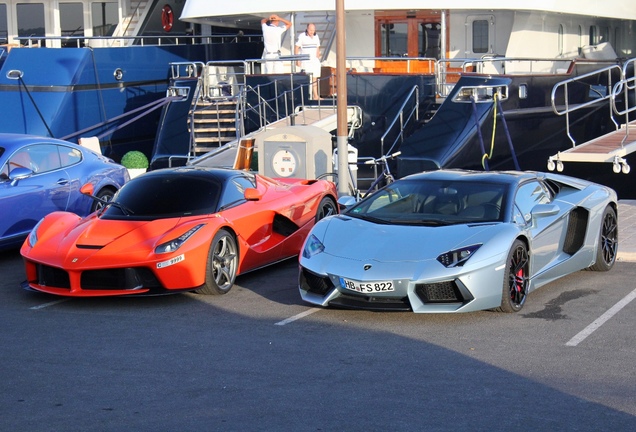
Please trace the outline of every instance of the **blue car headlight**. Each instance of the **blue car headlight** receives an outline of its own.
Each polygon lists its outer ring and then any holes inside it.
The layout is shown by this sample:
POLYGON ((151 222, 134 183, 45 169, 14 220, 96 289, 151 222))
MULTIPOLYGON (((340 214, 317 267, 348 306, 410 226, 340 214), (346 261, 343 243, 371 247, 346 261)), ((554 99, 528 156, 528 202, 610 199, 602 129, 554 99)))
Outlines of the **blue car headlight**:
POLYGON ((315 235, 311 234, 307 239, 302 254, 303 257, 308 259, 324 251, 325 247, 315 235))
POLYGON ((155 253, 159 254, 166 253, 170 253, 175 251, 178 249, 191 237, 200 229, 206 224, 199 224, 186 232, 180 236, 174 239, 167 242, 163 243, 155 248, 155 253))
POLYGON ((27 238, 28 242, 29 247, 34 247, 38 240, 38 234, 37 232, 43 220, 42 218, 33 228, 29 234, 27 238))
POLYGON ((475 244, 446 252, 438 256, 437 259, 441 264, 448 268, 463 266, 466 262, 482 245, 480 244, 475 244))

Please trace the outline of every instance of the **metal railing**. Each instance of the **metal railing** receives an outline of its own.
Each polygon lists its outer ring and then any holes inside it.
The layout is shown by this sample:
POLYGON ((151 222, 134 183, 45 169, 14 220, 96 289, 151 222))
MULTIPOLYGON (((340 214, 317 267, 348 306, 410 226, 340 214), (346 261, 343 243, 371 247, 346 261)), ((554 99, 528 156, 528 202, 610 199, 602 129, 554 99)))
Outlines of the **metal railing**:
POLYGON ((636 112, 636 103, 632 103, 630 107, 630 99, 636 98, 636 59, 631 59, 624 64, 622 69, 623 73, 623 79, 614 85, 611 92, 611 103, 613 112, 617 115, 625 117, 625 135, 622 139, 621 144, 622 147, 629 138, 630 132, 630 113, 636 112), (621 96, 624 104, 624 108, 619 108, 617 105, 617 99, 622 100, 618 97, 621 96), (631 76, 629 76, 630 72, 630 65, 631 67, 631 76))
POLYGON ((46 46, 46 42, 50 41, 67 46, 73 45, 77 47, 82 47, 86 46, 95 47, 121 47, 130 45, 149 46, 177 45, 192 44, 225 44, 229 43, 262 41, 262 35, 232 35, 228 34, 206 35, 196 35, 180 34, 167 35, 120 36, 35 36, 15 37, 13 39, 19 42, 21 46, 30 48, 46 46))
POLYGON ((419 120, 419 86, 414 85, 405 98, 396 115, 393 119, 380 139, 381 154, 384 155, 394 152, 393 151, 399 139, 401 144, 404 140, 405 128, 410 124, 411 120, 415 121, 419 120), (393 131, 395 125, 399 125, 399 131, 395 139, 386 153, 384 149, 387 136, 393 131), (411 104, 411 105, 407 112, 407 105, 411 104))
MULTIPOLYGON (((572 136, 570 130, 570 113, 586 108, 594 106, 611 99, 613 86, 612 77, 614 71, 619 77, 619 82, 624 77, 622 68, 618 65, 613 65, 568 79, 556 84, 553 88, 551 94, 551 104, 554 113, 559 116, 565 116, 566 120, 566 133, 571 142, 573 147, 576 146, 576 142, 572 136), (579 84, 584 80, 589 78, 602 79, 602 74, 607 74, 607 85, 602 88, 592 88, 590 85, 590 91, 595 91, 598 97, 584 102, 572 105, 570 98, 570 87, 575 84, 579 84), (563 88, 563 102, 562 109, 557 103, 557 92, 563 88)), ((612 104, 608 102, 609 114, 612 121, 618 130, 619 126, 612 114, 613 109, 612 104)))

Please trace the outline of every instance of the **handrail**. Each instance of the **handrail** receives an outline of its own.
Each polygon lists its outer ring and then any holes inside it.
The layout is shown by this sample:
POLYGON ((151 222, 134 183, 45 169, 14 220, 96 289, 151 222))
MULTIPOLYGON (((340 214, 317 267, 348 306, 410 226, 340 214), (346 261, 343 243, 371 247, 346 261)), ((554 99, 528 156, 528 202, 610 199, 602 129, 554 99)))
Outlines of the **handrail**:
MULTIPOLYGON (((139 42, 139 46, 146 46, 179 45, 199 43, 200 44, 216 44, 239 43, 237 35, 223 34, 201 35, 173 34, 173 35, 164 34, 162 35, 124 36, 27 36, 15 37, 12 39, 19 42, 21 46, 30 47, 42 47, 42 42, 51 41, 57 41, 70 42, 75 41, 77 47, 81 47, 88 42, 89 46, 91 41, 99 42, 102 46, 107 42, 112 46, 121 45, 126 41, 139 42), (154 43, 148 43, 148 41, 157 41, 154 43)), ((249 42, 262 40, 262 34, 256 34, 252 35, 241 35, 240 40, 249 42)))
POLYGON ((615 84, 611 92, 611 104, 613 112, 620 116, 625 116, 625 136, 620 143, 622 147, 629 137, 630 128, 629 125, 630 121, 629 118, 629 114, 636 111, 636 103, 634 106, 630 106, 629 101, 629 92, 635 93, 636 89, 636 76, 626 79, 624 79, 615 84), (616 105, 616 99, 622 92, 625 108, 621 110, 616 105))
POLYGON ((402 143, 404 140, 404 129, 406 124, 412 119, 415 112, 415 119, 419 120, 419 86, 414 85, 409 92, 394 118, 387 128, 380 140, 381 148, 381 154, 385 155, 392 152, 400 138, 402 143), (388 134, 392 131, 393 128, 397 123, 399 119, 400 130, 393 143, 387 153, 384 152, 384 141, 388 134), (411 99, 414 94, 415 98, 413 106, 407 117, 406 122, 404 120, 404 113, 407 104, 411 99))
MULTIPOLYGON (((126 17, 126 25, 124 29, 123 28, 120 34, 125 35, 128 31, 133 18, 136 14, 138 18, 139 16, 139 10, 142 4, 142 1, 137 1, 137 5, 131 14, 126 17)), ((144 5, 147 5, 147 2, 143 2, 144 5)), ((118 28, 119 30, 119 25, 118 28)))
MULTIPOLYGON (((559 116, 566 115, 566 132, 568 137, 572 143, 573 147, 577 145, 570 132, 570 126, 569 113, 594 105, 598 105, 600 102, 609 100, 612 96, 611 90, 604 95, 599 93, 600 97, 583 103, 570 106, 569 97, 569 85, 576 83, 586 78, 598 76, 607 72, 607 90, 612 89, 612 71, 617 70, 622 81, 623 77, 623 69, 618 65, 613 65, 607 67, 568 79, 556 84, 553 88, 551 94, 551 104, 554 113, 559 116), (556 104, 556 92, 563 86, 564 96, 564 110, 559 110, 556 104)), ((610 117, 618 130, 619 126, 612 115, 612 104, 609 102, 610 117)))

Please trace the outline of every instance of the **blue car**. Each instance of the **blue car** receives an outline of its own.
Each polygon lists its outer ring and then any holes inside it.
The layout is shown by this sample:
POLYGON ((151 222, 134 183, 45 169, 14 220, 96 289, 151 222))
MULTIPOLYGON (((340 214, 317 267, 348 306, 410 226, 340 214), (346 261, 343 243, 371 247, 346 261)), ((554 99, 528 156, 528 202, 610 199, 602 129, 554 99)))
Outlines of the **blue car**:
POLYGON ((126 168, 91 150, 70 142, 50 138, 18 134, 0 134, 0 251, 20 246, 30 231, 41 218, 54 211, 68 211, 84 216, 96 210, 102 204, 80 193, 80 188, 87 183, 93 184, 96 196, 109 201, 130 177, 126 168))

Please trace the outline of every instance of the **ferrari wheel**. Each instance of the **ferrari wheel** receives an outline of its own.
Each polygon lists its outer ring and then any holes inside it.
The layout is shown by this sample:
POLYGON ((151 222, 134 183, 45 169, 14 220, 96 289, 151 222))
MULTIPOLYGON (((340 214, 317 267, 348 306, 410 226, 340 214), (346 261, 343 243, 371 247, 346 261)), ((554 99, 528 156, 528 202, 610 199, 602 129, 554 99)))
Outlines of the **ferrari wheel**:
POLYGON ((328 216, 333 215, 337 213, 337 208, 335 203, 332 198, 328 197, 324 197, 321 201, 317 210, 316 215, 315 221, 316 223, 320 220, 328 216))
MULTIPOLYGON (((112 189, 106 188, 103 189, 95 196, 105 202, 111 201, 115 193, 112 189)), ((91 208, 91 213, 101 209, 106 205, 102 202, 98 201, 94 201, 91 208)))
POLYGON ((598 246, 597 247, 595 264, 589 267, 590 270, 595 271, 609 271, 613 266, 616 259, 618 247, 618 225, 616 212, 611 206, 607 206, 604 211, 600 230, 598 246))
POLYGON ((238 264, 238 250, 236 241, 232 234, 226 230, 220 229, 216 234, 212 242, 209 254, 206 272, 206 279, 204 285, 195 291, 198 293, 212 295, 224 294, 230 291, 234 283, 237 272, 238 264))
POLYGON ((521 240, 515 240, 511 249, 508 255, 504 279, 501 305, 497 310, 508 313, 517 312, 521 310, 526 300, 528 293, 529 269, 529 259, 526 246, 521 240))

